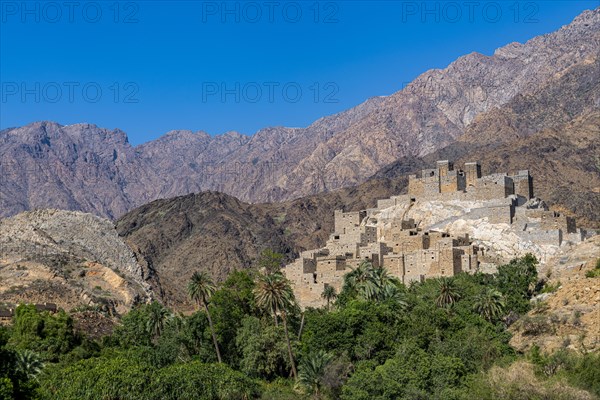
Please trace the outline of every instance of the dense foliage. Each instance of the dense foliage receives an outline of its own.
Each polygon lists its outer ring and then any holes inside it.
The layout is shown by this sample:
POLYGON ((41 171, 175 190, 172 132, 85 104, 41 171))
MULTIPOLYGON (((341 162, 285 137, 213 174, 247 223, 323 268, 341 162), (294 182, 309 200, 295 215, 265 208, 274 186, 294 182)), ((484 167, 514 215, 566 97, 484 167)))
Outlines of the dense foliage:
POLYGON ((19 306, 11 326, 0 328, 0 399, 284 399, 312 398, 331 399, 591 399, 600 394, 600 354, 578 355, 562 350, 552 355, 541 354, 537 348, 527 355, 516 354, 508 344, 510 337, 507 326, 529 309, 529 299, 539 290, 535 258, 527 256, 500 267, 496 275, 459 275, 453 278, 431 279, 405 287, 384 270, 365 263, 348 275, 340 294, 328 288, 322 297, 329 303, 326 307, 301 311, 296 305, 288 282, 274 267, 279 261, 274 253, 265 253, 259 269, 246 272, 234 272, 218 289, 204 274, 195 274, 188 288, 190 296, 198 305, 198 311, 188 316, 175 314, 157 302, 137 307, 121 318, 120 324, 111 335, 100 341, 91 341, 75 332, 72 319, 67 313, 50 314, 25 305, 19 306))

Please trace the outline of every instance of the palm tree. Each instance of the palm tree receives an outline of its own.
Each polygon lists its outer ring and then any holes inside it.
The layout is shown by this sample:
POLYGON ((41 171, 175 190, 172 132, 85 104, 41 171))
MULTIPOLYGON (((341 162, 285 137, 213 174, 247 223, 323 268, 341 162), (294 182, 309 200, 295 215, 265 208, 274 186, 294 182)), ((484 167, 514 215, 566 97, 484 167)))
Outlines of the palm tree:
POLYGON ((315 399, 320 398, 320 391, 322 384, 322 379, 325 372, 325 369, 333 357, 324 351, 320 350, 316 352, 312 352, 303 358, 299 366, 298 384, 306 388, 309 392, 313 394, 315 399))
POLYGON ((273 313, 276 325, 277 325, 277 314, 281 313, 287 346, 289 359, 292 369, 292 373, 295 379, 297 378, 297 373, 288 332, 286 312, 296 307, 293 291, 288 280, 279 272, 260 276, 254 291, 256 299, 256 304, 260 307, 273 313))
POLYGON ((383 301, 390 297, 400 296, 401 294, 398 288, 400 281, 395 277, 391 276, 386 268, 380 267, 372 270, 370 277, 370 280, 373 284, 374 289, 371 296, 371 300, 383 301))
POLYGON ((488 287, 475 298, 474 309, 477 312, 483 317, 490 322, 495 319, 499 318, 503 313, 505 306, 504 298, 501 292, 493 288, 488 287))
POLYGON ((442 277, 437 280, 439 294, 436 300, 436 305, 439 307, 450 307, 461 297, 455 282, 453 278, 442 277))
POLYGON ((360 288, 368 282, 372 274, 373 268, 371 262, 367 261, 363 261, 358 267, 350 272, 344 276, 344 284, 350 288, 356 291, 360 291, 360 288))
POLYGON ((207 316, 218 361, 220 364, 222 361, 221 356, 212 320, 208 305, 208 301, 216 289, 212 280, 208 274, 204 272, 194 272, 188 285, 188 293, 189 297, 200 305, 203 306, 207 316))
MULTIPOLYGON (((345 289, 349 290, 363 300, 372 301, 384 301, 392 299, 402 300, 402 294, 399 289, 400 281, 396 278, 390 275, 386 268, 380 267, 374 268, 370 262, 364 261, 354 270, 345 275, 345 289)), ((407 303, 403 302, 404 306, 407 303)))
POLYGON ((405 294, 401 291, 397 285, 387 285, 381 293, 380 297, 381 301, 386 301, 394 303, 404 312, 408 307, 408 303, 406 301, 405 294))
POLYGON ((327 308, 329 311, 330 307, 330 302, 335 299, 338 296, 334 287, 329 285, 326 285, 321 295, 321 297, 325 299, 327 302, 327 308))
POLYGON ((149 316, 146 327, 148 334, 152 336, 153 341, 156 341, 161 335, 163 331, 169 320, 172 316, 169 310, 157 302, 153 302, 148 306, 149 316))
POLYGON ((16 370, 23 375, 28 379, 34 379, 41 371, 44 367, 43 363, 37 354, 29 350, 24 350, 20 352, 17 352, 16 359, 16 370))
POLYGON ((343 291, 350 293, 352 297, 357 297, 367 300, 374 289, 372 280, 373 268, 371 262, 366 260, 361 262, 361 264, 353 270, 344 276, 344 286, 343 291))

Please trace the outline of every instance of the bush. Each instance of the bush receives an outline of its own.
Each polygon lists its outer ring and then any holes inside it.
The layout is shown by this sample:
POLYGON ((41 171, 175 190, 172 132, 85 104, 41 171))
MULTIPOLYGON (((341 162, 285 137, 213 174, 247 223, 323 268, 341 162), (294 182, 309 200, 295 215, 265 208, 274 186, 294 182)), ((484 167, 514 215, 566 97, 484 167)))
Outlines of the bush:
POLYGON ((537 336, 551 331, 551 326, 546 317, 542 315, 536 316, 526 316, 522 318, 520 322, 519 327, 524 335, 537 336))
POLYGON ((13 327, 9 343, 12 347, 23 350, 28 349, 40 354, 45 361, 58 361, 60 356, 65 354, 81 343, 81 337, 75 333, 72 318, 63 311, 53 314, 46 312, 39 312, 34 305, 20 305, 16 308, 13 320, 13 327))
POLYGON ((561 285, 560 281, 558 281, 553 284, 546 282, 540 293, 553 293, 557 291, 561 285))
POLYGON ((562 356, 564 366, 562 375, 564 375, 569 382, 578 387, 589 391, 599 396, 600 396, 600 353, 589 353, 584 355, 580 355, 574 352, 565 352, 566 356, 562 356))
POLYGON ((40 393, 42 399, 63 400, 90 400, 94 399, 151 400, 192 399, 206 400, 221 399, 247 399, 256 398, 261 394, 259 385, 241 373, 232 370, 224 364, 205 364, 195 361, 158 368, 147 362, 135 352, 124 353, 81 361, 65 368, 55 367, 43 377, 40 393))
POLYGON ((589 278, 593 278, 600 277, 600 257, 596 262, 595 267, 594 269, 587 271, 585 276, 589 278))
POLYGON ((543 380, 535 375, 533 365, 522 361, 513 364, 507 368, 494 367, 486 374, 473 377, 469 380, 467 388, 463 390, 462 399, 467 400, 473 399, 484 400, 529 400, 533 399, 556 400, 594 400, 594 396, 589 393, 571 386, 563 380, 543 380))
POLYGON ((529 254, 526 256, 516 259, 505 265, 500 266, 496 275, 495 283, 498 289, 505 296, 506 304, 506 309, 522 314, 528 311, 530 306, 529 300, 533 294, 537 280, 537 269, 538 261, 533 255, 529 254))

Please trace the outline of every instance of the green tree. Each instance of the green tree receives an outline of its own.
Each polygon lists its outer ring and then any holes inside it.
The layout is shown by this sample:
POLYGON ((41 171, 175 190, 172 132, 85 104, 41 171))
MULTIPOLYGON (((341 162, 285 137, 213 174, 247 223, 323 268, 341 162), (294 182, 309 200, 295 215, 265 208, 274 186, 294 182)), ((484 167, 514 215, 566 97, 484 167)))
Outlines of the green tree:
POLYGON ((220 351, 213 324, 209 308, 208 307, 208 302, 216 288, 212 280, 208 274, 204 272, 194 272, 188 285, 188 294, 190 298, 203 307, 207 316, 218 361, 220 364, 222 361, 220 351))
POLYGON ((81 342, 81 338, 74 330, 72 318, 63 311, 53 314, 38 311, 34 305, 19 305, 15 311, 15 315, 13 319, 13 328, 9 343, 13 347, 19 349, 27 349, 37 352, 44 361, 58 361, 59 357, 69 352, 81 342))
POLYGON ((259 258, 258 263, 259 267, 267 274, 272 274, 280 271, 283 264, 283 255, 274 251, 270 249, 264 249, 259 258))
POLYGON ((137 399, 144 400, 153 398, 147 392, 149 384, 152 380, 152 376, 156 369, 146 359, 145 355, 140 351, 117 352, 112 354, 80 361, 62 368, 58 365, 48 369, 40 378, 42 399, 55 400, 69 400, 76 399, 81 400, 104 399, 137 399))
POLYGON ((285 336, 288 349, 288 354, 292 371, 293 377, 297 379, 297 374, 287 326, 287 312, 294 309, 296 306, 293 291, 288 280, 279 272, 271 274, 259 276, 255 291, 256 302, 258 306, 273 313, 276 324, 277 326, 277 314, 281 313, 285 336))
POLYGON ((154 342, 160 337, 164 330, 168 322, 172 317, 172 313, 166 308, 158 302, 154 301, 147 307, 148 313, 148 318, 146 324, 146 331, 153 339, 154 342))
POLYGON ((44 364, 38 355, 32 351, 26 349, 21 351, 17 352, 16 363, 16 371, 24 376, 28 379, 33 379, 37 377, 41 372, 44 367, 44 364))
POLYGON ((159 370, 154 374, 148 390, 153 400, 177 400, 182 399, 217 400, 244 400, 256 398, 260 395, 260 388, 258 384, 243 374, 233 370, 225 364, 203 364, 197 361, 192 361, 187 363, 175 364, 159 370))
POLYGON ((373 276, 373 269, 372 264, 368 261, 363 261, 360 265, 344 276, 344 286, 343 291, 348 293, 350 297, 356 297, 358 296, 364 299, 368 298, 370 294, 374 289, 374 284, 372 280, 373 276))
POLYGON ((380 293, 380 297, 381 301, 390 302, 394 304, 400 308, 404 312, 408 307, 408 303, 407 303, 405 294, 399 287, 399 285, 393 284, 389 284, 391 285, 386 285, 380 293))
POLYGON ((317 399, 320 398, 321 393, 322 381, 327 367, 332 358, 331 355, 322 350, 318 350, 310 353, 301 360, 299 367, 298 384, 303 387, 317 399))
POLYGON ((287 347, 283 330, 281 327, 276 327, 272 324, 267 324, 256 317, 252 316, 245 316, 241 322, 241 326, 238 331, 235 341, 237 348, 241 355, 239 363, 239 369, 250 377, 266 379, 270 381, 279 376, 285 376, 290 370, 289 358, 287 352, 287 347))
POLYGON ((441 395, 451 388, 458 386, 465 374, 465 369, 460 359, 456 358, 430 354, 420 347, 412 340, 408 339, 401 342, 396 354, 381 365, 375 367, 365 364, 361 366, 342 389, 342 399, 363 400, 377 399, 402 400, 437 398, 448 398, 441 395))
POLYGON ((302 349, 305 354, 318 350, 322 350, 334 354, 347 354, 351 362, 356 362, 360 360, 376 360, 381 363, 388 357, 393 355, 402 326, 398 323, 405 317, 405 313, 399 313, 396 305, 386 302, 352 301, 346 306, 330 312, 319 310, 310 309, 305 312, 306 318, 305 328, 302 339, 302 349))
POLYGON ((505 303, 502 294, 497 290, 488 286, 486 289, 474 298, 474 310, 489 322, 496 320, 501 317, 505 307, 505 303))
POLYGON ((446 277, 442 277, 437 280, 438 290, 438 296, 436 299, 436 305, 439 307, 450 307, 457 301, 461 298, 459 290, 454 279, 446 277))
POLYGON ((495 275, 495 282, 497 289, 505 296, 506 310, 522 314, 528 311, 530 306, 529 300, 533 294, 537 280, 537 269, 538 261, 532 254, 528 254, 523 257, 511 260, 509 263, 498 267, 498 271, 495 275))
POLYGON ((127 348, 135 346, 149 346, 152 344, 150 335, 148 335, 149 311, 150 304, 144 304, 136 307, 131 310, 121 318, 121 324, 116 327, 112 336, 106 339, 106 341, 123 348, 127 348))
POLYGON ((255 314, 256 308, 253 291, 254 287, 254 281, 247 271, 237 271, 230 274, 220 287, 211 298, 211 312, 214 319, 216 331, 220 346, 220 351, 225 362, 229 365, 236 365, 239 361, 239 355, 236 347, 235 338, 242 321, 246 316, 255 314))
POLYGON ((337 296, 337 294, 334 287, 329 285, 326 285, 321 295, 322 298, 326 300, 327 304, 327 308, 329 311, 331 301, 335 300, 337 296))
POLYGON ((34 393, 38 386, 38 382, 35 378, 38 374, 38 368, 41 369, 42 365, 38 363, 39 358, 25 354, 31 352, 28 350, 22 350, 18 352, 12 349, 6 348, 5 338, 2 337, 3 327, 0 326, 0 400, 26 399, 35 398, 34 393))
POLYGON ((10 400, 14 399, 14 387, 12 382, 10 378, 6 377, 0 377, 0 400, 10 400))

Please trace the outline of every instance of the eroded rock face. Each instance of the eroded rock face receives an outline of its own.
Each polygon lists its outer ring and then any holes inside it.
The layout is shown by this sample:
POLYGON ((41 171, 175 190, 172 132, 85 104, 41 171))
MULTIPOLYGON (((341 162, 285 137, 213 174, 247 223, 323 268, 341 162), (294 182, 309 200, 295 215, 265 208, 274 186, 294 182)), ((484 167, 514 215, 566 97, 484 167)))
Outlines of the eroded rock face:
POLYGON ((362 183, 381 168, 403 157, 421 157, 452 143, 465 134, 465 143, 482 142, 489 144, 534 134, 542 129, 568 123, 582 113, 599 108, 597 93, 597 57, 600 52, 600 8, 582 13, 570 24, 553 33, 537 37, 523 44, 514 43, 497 50, 492 57, 474 53, 461 57, 444 69, 425 72, 403 90, 390 96, 373 98, 356 107, 335 115, 322 118, 305 128, 274 127, 262 129, 251 137, 232 132, 212 137, 204 132, 174 131, 155 141, 133 148, 121 131, 104 129, 88 124, 61 126, 55 123, 42 122, 0 132, 0 215, 12 215, 25 210, 50 207, 86 211, 113 219, 136 207, 158 198, 165 198, 206 190, 221 191, 250 202, 287 200, 362 183), (536 104, 529 102, 531 98, 540 99, 536 104), (552 112, 541 112, 552 107, 552 112))
POLYGON ((26 126, 0 132, 0 216, 13 215, 26 210, 49 208, 84 211, 111 218, 126 212, 134 205, 146 202, 158 196, 160 178, 135 153, 124 132, 117 130, 110 130, 87 124, 63 126, 53 122, 37 122, 26 126))
POLYGON ((430 230, 446 232, 454 236, 468 235, 483 251, 489 264, 506 262, 516 257, 520 257, 530 253, 534 255, 543 263, 555 256, 568 253, 574 245, 579 243, 577 234, 572 235, 569 240, 567 233, 561 243, 552 236, 545 237, 545 232, 538 236, 537 230, 527 230, 526 222, 515 223, 511 224, 491 221, 487 207, 494 205, 497 201, 434 200, 429 201, 420 199, 413 203, 400 204, 386 209, 372 215, 369 224, 377 227, 381 233, 395 221, 400 220, 413 219, 419 228, 425 231, 430 230))
POLYGON ((96 305, 105 306, 116 312, 126 312, 136 301, 144 301, 151 297, 150 286, 146 282, 147 274, 138 263, 133 252, 119 237, 114 226, 110 221, 86 213, 54 210, 38 210, 23 213, 11 218, 0 220, 0 274, 2 278, 0 288, 0 302, 53 302, 66 309, 84 305, 96 305))
POLYGON ((538 276, 556 289, 532 301, 535 307, 527 314, 509 328, 513 334, 510 344, 519 351, 527 353, 535 344, 544 353, 550 353, 563 348, 578 351, 583 353, 597 351, 600 347, 600 277, 586 277, 586 273, 594 269, 600 254, 600 236, 595 236, 574 247, 567 253, 560 253, 550 259, 538 269, 538 276))

